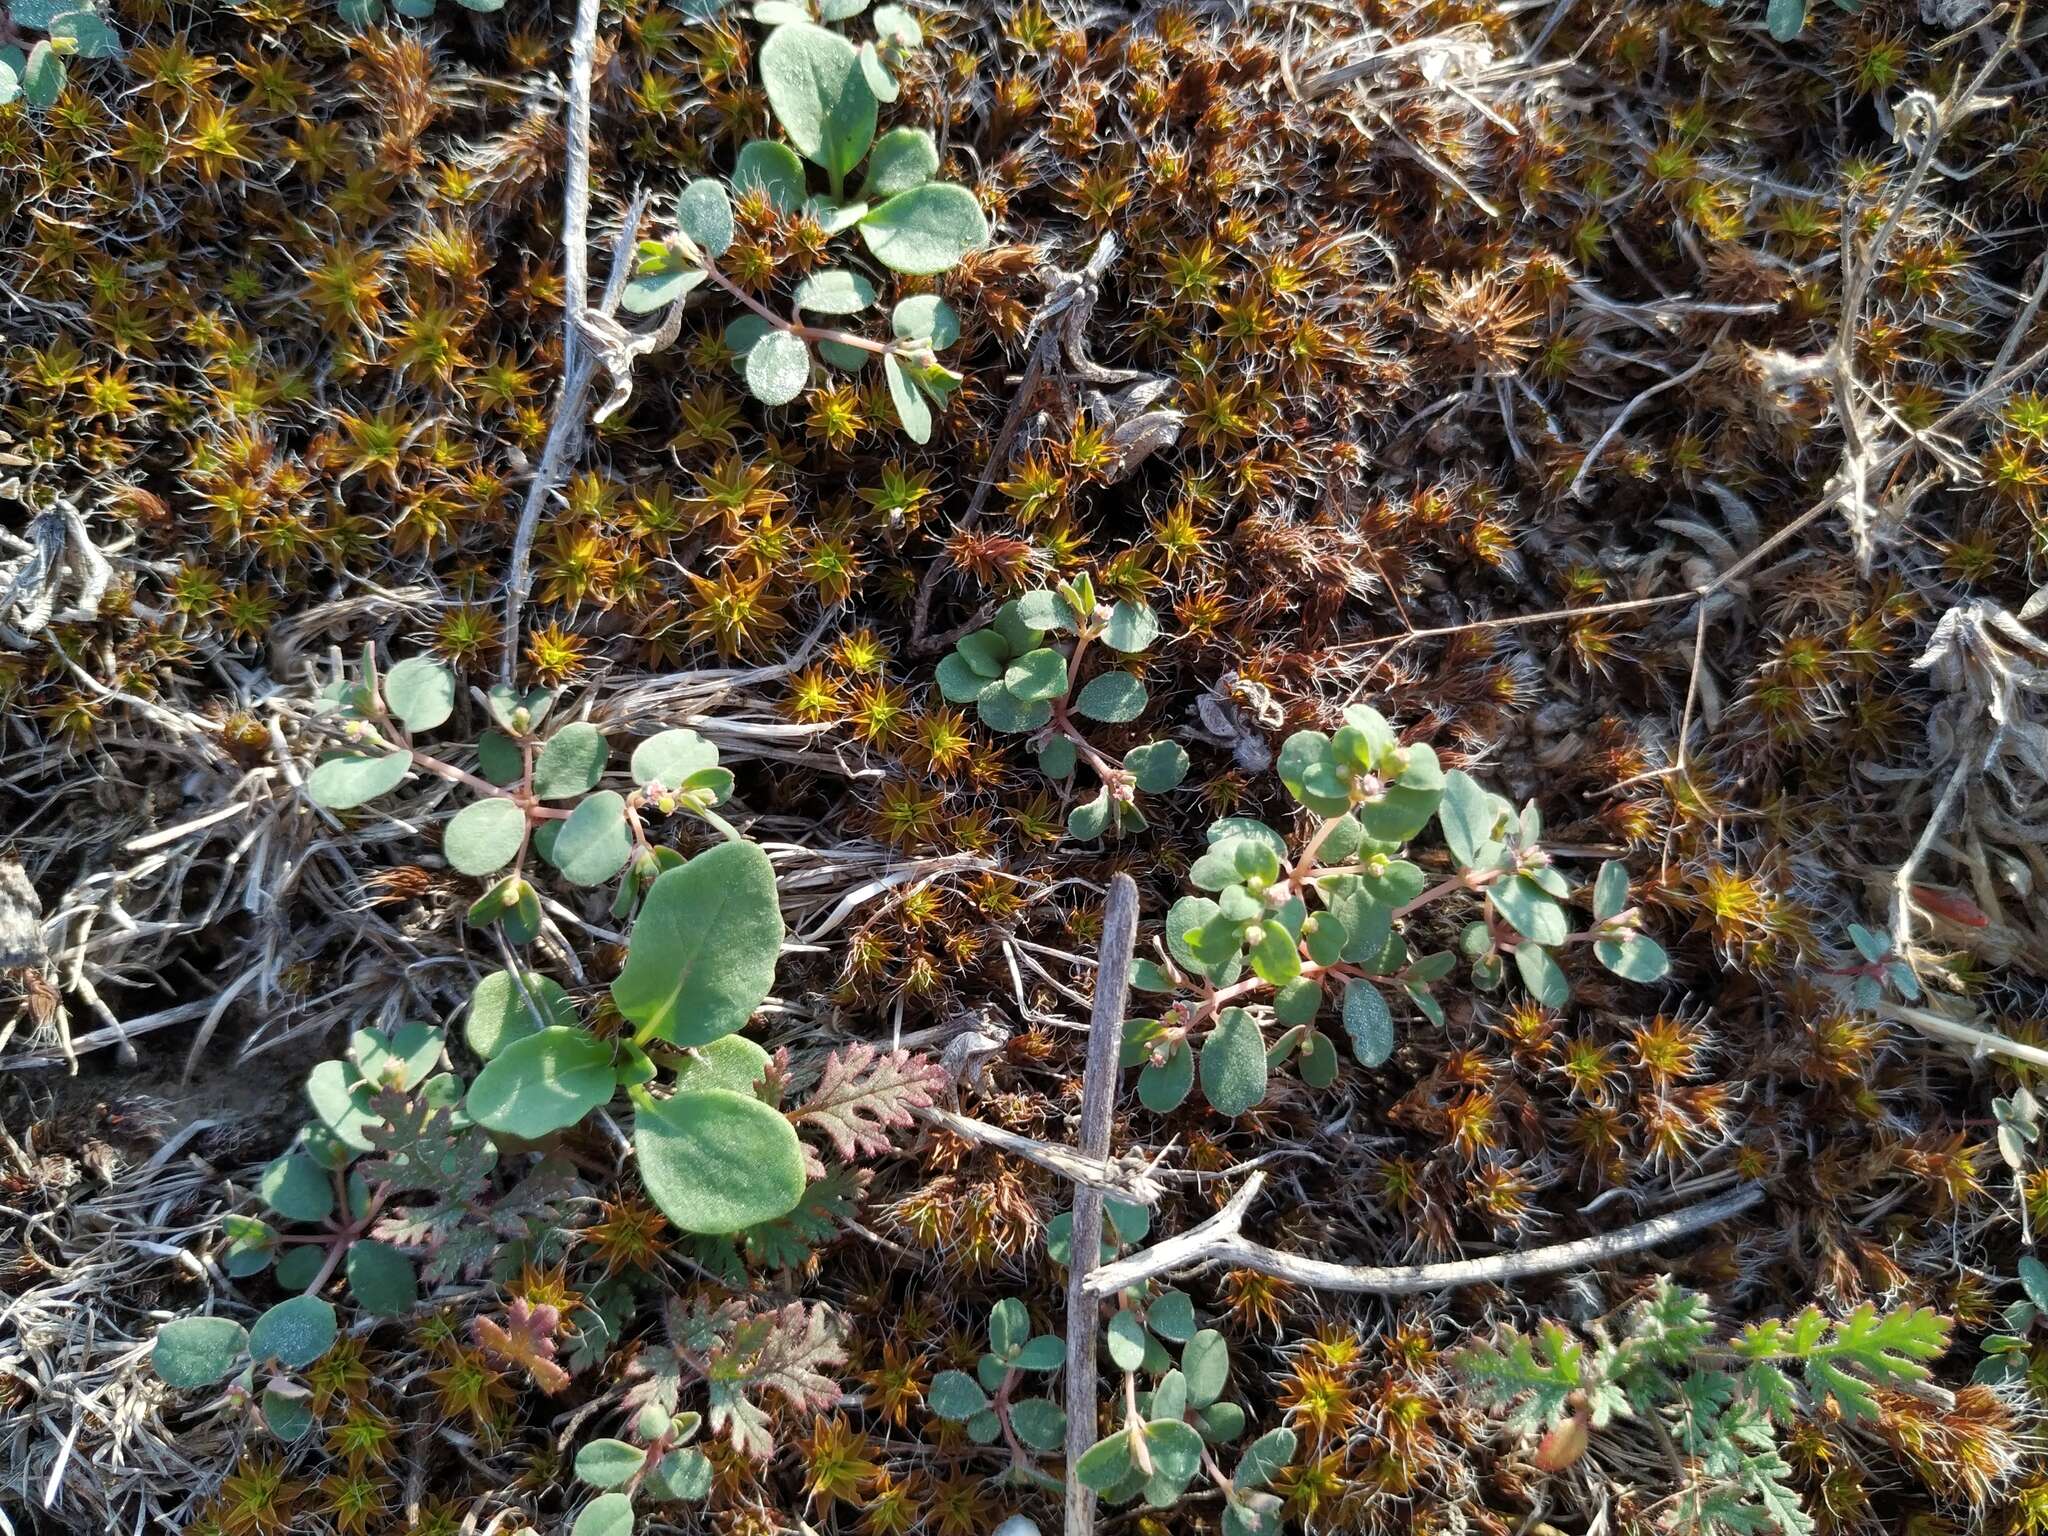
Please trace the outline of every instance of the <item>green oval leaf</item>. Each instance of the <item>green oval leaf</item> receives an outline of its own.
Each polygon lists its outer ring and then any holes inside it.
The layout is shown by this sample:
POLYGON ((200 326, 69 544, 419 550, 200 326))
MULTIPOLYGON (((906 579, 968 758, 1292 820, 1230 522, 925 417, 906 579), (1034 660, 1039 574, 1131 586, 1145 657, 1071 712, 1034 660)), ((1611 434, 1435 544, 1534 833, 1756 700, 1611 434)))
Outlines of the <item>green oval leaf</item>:
POLYGON ((456 679, 451 669, 431 657, 415 656, 401 661, 391 668, 382 683, 387 706, 409 732, 416 734, 443 725, 452 715, 456 697, 456 679))
POLYGON ((1268 1071, 1264 1038, 1253 1016, 1243 1008, 1225 1008, 1203 1043, 1199 1075, 1206 1100, 1220 1113, 1234 1118, 1258 1104, 1266 1092, 1268 1071))
POLYGON ((1121 1429, 1090 1447, 1075 1464, 1075 1477, 1085 1486, 1100 1492, 1114 1488, 1131 1473, 1133 1465, 1128 1434, 1121 1429))
POLYGON ((380 1118, 368 1108, 372 1090, 343 1060, 328 1060, 317 1064, 308 1075, 304 1089, 316 1119, 335 1138, 356 1151, 365 1152, 373 1149, 364 1132, 368 1126, 380 1123, 380 1118))
POLYGON ((909 296, 897 304, 892 312, 892 329, 898 340, 926 343, 935 351, 942 351, 956 343, 960 336, 960 322, 956 311, 941 297, 931 294, 909 296))
POLYGON ((1106 1346, 1113 1362, 1123 1371, 1136 1372, 1144 1362, 1146 1351, 1145 1331, 1135 1312, 1120 1310, 1112 1316, 1104 1334, 1106 1346))
POLYGON ((61 97, 67 82, 67 70, 63 59, 46 39, 35 43, 20 74, 20 87, 23 101, 34 110, 46 110, 55 105, 61 97))
POLYGON ((1602 863, 1595 883, 1593 899, 1593 913, 1597 922, 1607 922, 1627 907, 1630 883, 1627 866, 1619 860, 1609 860, 1602 863))
POLYGON ((1143 653, 1158 637, 1161 628, 1158 619, 1148 607, 1128 601, 1119 601, 1113 607, 1102 636, 1103 642, 1112 649, 1127 654, 1143 653))
POLYGON ((1194 1052, 1184 1040, 1170 1047, 1165 1063, 1146 1065, 1139 1075, 1138 1094, 1141 1103, 1154 1113, 1168 1113, 1182 1105, 1191 1089, 1194 1077, 1194 1052))
POLYGON ((1264 1433, 1247 1448, 1233 1477, 1233 1482, 1237 1488, 1255 1488, 1264 1486, 1290 1462, 1296 1450, 1297 1437, 1293 1428, 1281 1427, 1264 1433))
POLYGON ((1448 846, 1459 868, 1471 868, 1481 847, 1491 840, 1499 820, 1498 808, 1489 794, 1460 769, 1446 774, 1436 815, 1448 846))
POLYGON ((1057 1451, 1063 1443, 1067 1417, 1061 1407, 1047 1398, 1033 1397, 1014 1401, 1010 1408, 1011 1425, 1019 1440, 1031 1448, 1047 1453, 1057 1451))
POLYGON ((670 1451, 661 1461, 648 1480, 650 1489, 656 1497, 682 1501, 700 1501, 708 1496, 712 1480, 712 1466, 704 1453, 692 1447, 670 1451))
POLYGON ((300 1439, 311 1429, 314 1420, 309 1393, 302 1388, 291 1391, 281 1391, 267 1387, 261 1395, 261 1411, 266 1427, 275 1438, 288 1443, 300 1439))
POLYGON ((759 190, 779 213, 790 216, 803 206, 806 194, 805 175, 800 158, 784 144, 757 140, 743 145, 737 156, 732 179, 733 185, 743 193, 759 190))
POLYGON ((611 1045, 578 1028, 551 1027, 508 1045, 482 1069, 468 1091, 465 1107, 471 1118, 488 1130, 532 1140, 579 1123, 585 1115, 611 1098, 616 1085, 611 1045))
POLYGON ((1564 908, 1527 875, 1515 874, 1488 886, 1486 892, 1493 905, 1522 936, 1543 945, 1558 945, 1569 935, 1569 922, 1564 908))
POLYGON ((1343 996, 1343 1022, 1357 1060, 1369 1069, 1376 1069, 1390 1059, 1395 1043, 1392 1016, 1384 997, 1373 984, 1362 979, 1353 979, 1347 983, 1343 996))
POLYGON ((811 362, 810 350, 801 339, 784 330, 771 330, 757 341, 747 353, 744 374, 750 392, 765 404, 777 407, 795 399, 802 393, 809 381, 811 362))
POLYGON ((1109 824, 1111 811, 1109 791, 1105 788, 1091 800, 1074 805, 1069 814, 1067 825, 1068 836, 1080 841, 1092 841, 1102 836, 1109 824))
POLYGON ((450 820, 443 832, 443 853, 452 867, 466 875, 481 877, 494 874, 516 859, 528 830, 525 812, 510 798, 495 797, 468 804, 450 820))
POLYGON ((963 1422, 988 1406, 988 1397, 972 1376, 958 1370, 947 1370, 934 1377, 927 1394, 927 1404, 936 1415, 950 1422, 963 1422))
POLYGON ((1198 1410, 1206 1408, 1218 1401, 1228 1386, 1230 1365, 1228 1345, 1222 1334, 1212 1329, 1203 1329, 1193 1335, 1183 1349, 1181 1369, 1186 1379, 1189 1405, 1198 1410))
POLYGON ((1514 953, 1517 969, 1526 988, 1535 999, 1547 1007, 1560 1008, 1570 1001, 1570 986, 1565 974, 1548 951, 1535 943, 1525 943, 1517 946, 1514 953))
POLYGON ((1185 1421, 1157 1419, 1146 1424, 1144 1430, 1147 1448, 1154 1470, 1146 1488, 1147 1500, 1161 1508, 1187 1486, 1199 1469, 1202 1447, 1199 1433, 1185 1421))
POLYGON ((307 792, 315 803, 330 809, 352 809, 388 793, 403 780, 412 763, 412 753, 406 749, 383 754, 340 753, 326 758, 316 765, 307 781, 307 792))
POLYGON ((890 400, 901 426, 912 441, 922 444, 929 442, 932 428, 932 417, 929 407, 911 379, 904 364, 896 354, 883 354, 882 363, 890 400))
POLYGON ((692 729, 676 728, 661 732, 640 743, 631 755, 630 770, 635 783, 642 786, 658 783, 669 789, 678 788, 698 771, 719 766, 719 749, 692 729))
POLYGON ((287 1291, 304 1291, 319 1274, 324 1260, 324 1251, 319 1247, 311 1245, 298 1245, 284 1252, 275 1265, 274 1276, 280 1288, 287 1291))
POLYGON ((1018 699, 1003 687, 989 686, 977 696, 977 713, 982 722, 994 730, 1006 734, 1019 734, 1037 729, 1049 722, 1052 716, 1052 703, 1046 700, 1028 701, 1018 699))
POLYGON ((940 162, 936 145, 930 133, 920 128, 898 127, 880 136, 869 154, 861 194, 873 202, 909 191, 932 180, 938 173, 940 162))
MULTIPOLYGON (((51 38, 67 38, 75 42, 77 57, 89 59, 118 57, 123 51, 116 30, 99 15, 82 3, 68 7, 51 21, 48 30, 51 38)), ((12 8, 18 23, 20 7, 18 3, 12 8)))
POLYGON ((551 979, 530 971, 517 980, 511 970, 501 970, 485 977, 478 985, 470 1001, 465 1028, 467 1043, 486 1062, 512 1043, 551 1026, 572 1027, 577 1021, 576 1010, 564 990, 551 979))
POLYGON ((679 1090, 722 1089, 751 1096, 755 1087, 763 1080, 771 1063, 770 1055, 753 1041, 737 1034, 725 1036, 693 1049, 686 1060, 674 1071, 674 1086, 679 1090))
POLYGON ((533 778, 534 793, 543 800, 574 798, 594 789, 601 779, 608 760, 609 751, 606 739, 598 728, 586 722, 572 722, 561 727, 544 743, 536 760, 533 778))
POLYGON ((686 184, 677 197, 677 225, 691 241, 709 256, 715 258, 724 254, 734 238, 734 215, 729 197, 722 183, 708 178, 697 178, 686 184))
POLYGON ((629 313, 644 314, 663 309, 685 297, 708 279, 706 272, 677 253, 665 252, 644 260, 622 292, 621 307, 629 313))
POLYGON ((587 887, 603 884, 617 875, 633 854, 633 842, 623 795, 607 789, 590 795, 577 805, 560 827, 553 845, 551 861, 572 884, 587 887))
POLYGON ((305 1222, 322 1222, 332 1213, 335 1203, 333 1186, 326 1170, 304 1153, 290 1153, 271 1162, 260 1177, 257 1186, 258 1194, 272 1211, 288 1219, 305 1222))
POLYGON ((746 842, 724 842, 653 881, 631 933, 627 962, 610 991, 622 1015, 639 1027, 640 1038, 659 1036, 681 1046, 698 1046, 742 1028, 773 987, 776 960, 784 933, 772 866, 761 848, 746 842))
POLYGON ((1040 771, 1050 778, 1063 779, 1074 772, 1078 759, 1077 748, 1071 739, 1064 736, 1052 736, 1038 748, 1037 754, 1040 771))
POLYGON ((792 301, 796 308, 814 313, 833 315, 855 314, 872 306, 876 301, 876 289, 866 278, 853 271, 834 268, 815 272, 802 279, 795 288, 792 301))
POLYGON ((345 1261, 345 1275, 350 1292, 357 1305, 373 1316, 400 1317, 409 1313, 419 1300, 418 1279, 412 1262, 395 1247, 380 1241, 357 1239, 349 1247, 345 1261))
POLYGON ((439 1062, 444 1041, 440 1030, 419 1021, 404 1021, 391 1030, 363 1029, 351 1037, 349 1055, 360 1076, 369 1083, 409 1090, 425 1079, 439 1062))
POLYGON ((151 1365, 160 1379, 173 1388, 188 1389, 210 1386, 229 1376, 246 1351, 249 1335, 239 1323, 222 1317, 188 1317, 167 1322, 160 1327, 151 1354, 151 1365))
POLYGON ((874 42, 863 42, 859 47, 858 56, 861 73, 871 92, 879 102, 894 103, 900 94, 900 85, 882 62, 874 42))
POLYGON ((640 1470, 646 1459, 646 1453, 642 1448, 617 1439, 598 1439, 583 1445, 577 1452, 574 1463, 575 1476, 582 1482, 601 1489, 615 1487, 625 1482, 640 1470))
POLYGON ((597 1497, 579 1513, 572 1527, 571 1536, 632 1536, 633 1516, 630 1498, 625 1493, 607 1492, 597 1497))
POLYGON ((1650 983, 1661 979, 1669 972, 1669 959, 1661 945, 1649 937, 1638 934, 1624 940, 1598 940, 1594 946, 1596 956, 1607 969, 1623 979, 1640 983, 1650 983))
POLYGON ((970 191, 953 183, 929 182, 892 197, 870 211, 860 222, 861 233, 873 257, 892 269, 911 274, 936 274, 954 267, 969 252, 987 246, 990 232, 981 206, 970 191))
POLYGON ((274 1305, 259 1317, 249 1333, 248 1353, 258 1362, 274 1360, 287 1369, 300 1369, 321 1357, 332 1345, 339 1329, 333 1305, 315 1295, 300 1295, 274 1305))
POLYGON ((1003 686, 1014 698, 1026 702, 1055 699, 1065 693, 1068 679, 1066 658, 1058 651, 1048 648, 1039 648, 1025 653, 1009 663, 1003 675, 1003 686))
POLYGON ((685 1091, 641 1106, 635 1117, 634 1141, 642 1179, 654 1203, 682 1231, 703 1234, 726 1234, 780 1218, 801 1203, 806 1183, 802 1152, 794 1129, 783 1115, 750 1096, 717 1089, 685 1091))
POLYGON ((1110 723, 1129 722, 1143 713, 1148 701, 1146 688, 1137 678, 1122 672, 1108 672, 1091 679, 1076 696, 1073 707, 1074 712, 1084 717, 1110 723))
POLYGON ((841 36, 808 23, 792 23, 774 28, 759 51, 760 78, 775 117, 798 152, 838 178, 855 169, 873 141, 877 109, 876 96, 862 73, 858 49, 841 36))

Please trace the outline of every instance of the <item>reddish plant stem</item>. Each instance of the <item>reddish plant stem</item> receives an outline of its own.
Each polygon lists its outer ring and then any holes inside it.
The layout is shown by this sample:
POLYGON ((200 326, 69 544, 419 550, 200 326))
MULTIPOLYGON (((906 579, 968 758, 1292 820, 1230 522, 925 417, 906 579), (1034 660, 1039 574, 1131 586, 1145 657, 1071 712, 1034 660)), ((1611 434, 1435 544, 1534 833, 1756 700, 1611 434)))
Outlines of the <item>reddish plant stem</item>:
POLYGON ((898 354, 908 349, 896 341, 880 342, 853 332, 811 326, 782 318, 748 293, 721 271, 710 258, 700 253, 699 264, 709 280, 739 301, 772 327, 811 342, 834 342, 882 355, 898 354))
POLYGON ((389 1183, 380 1183, 371 1191, 369 1204, 363 1216, 338 1232, 321 1267, 302 1294, 316 1295, 332 1277, 350 1245, 368 1232, 392 1191, 389 1183))

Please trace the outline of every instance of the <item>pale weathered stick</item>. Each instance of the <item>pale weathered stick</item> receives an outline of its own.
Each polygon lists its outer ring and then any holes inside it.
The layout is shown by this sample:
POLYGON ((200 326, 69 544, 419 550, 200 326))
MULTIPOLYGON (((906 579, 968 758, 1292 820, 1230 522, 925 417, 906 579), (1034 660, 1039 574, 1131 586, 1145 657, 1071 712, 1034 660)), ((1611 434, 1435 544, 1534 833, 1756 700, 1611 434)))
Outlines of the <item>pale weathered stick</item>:
POLYGON ((1986 1054, 2002 1056, 2040 1068, 2048 1068, 2048 1051, 1959 1020, 1954 1020, 1928 1009, 1881 1000, 1875 1010, 1880 1017, 1910 1025, 1933 1038, 1968 1049, 1973 1057, 1986 1054))
MULTIPOLYGON (((532 475, 515 533, 506 590, 501 681, 510 686, 516 671, 522 611, 530 582, 529 557, 541 510, 561 478, 583 434, 582 407, 597 364, 581 333, 582 313, 588 304, 587 259, 592 72, 600 0, 580 0, 569 50, 568 117, 565 152, 563 242, 564 312, 561 390, 539 464, 532 475)), ((637 231, 630 227, 623 233, 627 251, 637 231)), ((623 256, 614 256, 615 275, 623 256)))
MULTIPOLYGON (((1093 1184, 1079 1183, 1075 1191, 1067 1292, 1066 1363, 1066 1536, 1090 1536, 1094 1523, 1096 1495, 1075 1476, 1075 1468, 1095 1439, 1096 1357, 1101 1303, 1086 1285, 1090 1262, 1100 1256, 1104 1197, 1093 1184)), ((1099 954, 1085 1068, 1078 1149, 1084 1161, 1107 1168, 1124 1017, 1136 937, 1138 893, 1129 875, 1118 873, 1111 881, 1099 954)))
POLYGON ((1143 1159, 1089 1158, 1068 1147, 1042 1142, 935 1105, 914 1111, 920 1119, 964 1138, 1030 1161, 1082 1187, 1142 1205, 1156 1204, 1164 1188, 1143 1159))
POLYGON ((1265 1177, 1256 1172, 1217 1214, 1193 1229, 1087 1274, 1084 1288, 1094 1295, 1113 1294, 1160 1273, 1221 1261, 1317 1289, 1383 1295, 1402 1295, 1477 1283, 1506 1281, 1567 1270, 1637 1251, 1711 1226, 1757 1204, 1764 1198, 1761 1187, 1748 1184, 1696 1206, 1659 1216, 1604 1235, 1527 1251, 1433 1264, 1378 1267, 1345 1265, 1301 1257, 1246 1240, 1239 1235, 1244 1216, 1265 1177))

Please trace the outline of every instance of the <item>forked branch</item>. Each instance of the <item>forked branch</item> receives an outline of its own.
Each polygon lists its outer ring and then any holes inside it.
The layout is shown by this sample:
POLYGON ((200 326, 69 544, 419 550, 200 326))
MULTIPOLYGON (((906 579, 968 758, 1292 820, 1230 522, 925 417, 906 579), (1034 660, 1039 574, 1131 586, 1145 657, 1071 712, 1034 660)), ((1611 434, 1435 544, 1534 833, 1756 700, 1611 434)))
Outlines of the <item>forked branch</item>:
POLYGON ((1473 1284, 1502 1282, 1574 1269, 1651 1247, 1711 1227, 1761 1202, 1763 1188, 1749 1183, 1693 1207, 1655 1217, 1614 1232, 1527 1251, 1425 1265, 1355 1266, 1301 1257, 1241 1237, 1242 1221, 1263 1183, 1264 1173, 1254 1173, 1221 1211, 1196 1227, 1087 1274, 1085 1286, 1094 1295, 1113 1294, 1162 1273, 1219 1262, 1250 1269, 1311 1288, 1376 1295, 1404 1295, 1473 1284))

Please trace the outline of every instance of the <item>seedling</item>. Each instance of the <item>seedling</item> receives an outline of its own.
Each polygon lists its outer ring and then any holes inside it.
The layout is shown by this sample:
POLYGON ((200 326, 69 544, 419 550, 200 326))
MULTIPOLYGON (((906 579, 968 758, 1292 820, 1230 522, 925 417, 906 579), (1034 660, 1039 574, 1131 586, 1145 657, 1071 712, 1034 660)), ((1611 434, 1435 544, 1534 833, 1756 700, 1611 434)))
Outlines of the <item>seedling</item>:
POLYGON ((1586 943, 1606 968, 1627 981, 1655 982, 1669 970, 1663 948, 1642 932, 1624 864, 1605 862, 1590 894, 1591 922, 1575 930, 1568 908, 1573 889, 1541 846, 1542 820, 1533 802, 1519 811, 1460 771, 1444 772, 1427 744, 1403 744, 1376 710, 1353 705, 1336 736, 1300 731, 1286 741, 1277 765, 1289 793, 1319 820, 1297 852, 1280 832, 1250 818, 1225 818, 1208 829, 1208 849, 1190 868, 1189 881, 1207 894, 1181 897, 1170 909, 1159 957, 1136 962, 1133 987, 1175 998, 1156 1018, 1132 1020, 1125 1026, 1124 1065, 1141 1067, 1138 1095, 1155 1112, 1177 1108, 1198 1079, 1211 1108, 1236 1117, 1264 1100, 1271 1069, 1293 1059, 1310 1087, 1329 1086, 1338 1071, 1337 1051, 1317 1025, 1332 1002, 1360 1066, 1384 1066, 1396 1046, 1394 1002, 1413 1008, 1441 1028, 1446 1018, 1430 990, 1459 965, 1453 953, 1412 954, 1405 928, 1415 914, 1440 902, 1477 899, 1480 909, 1459 940, 1473 987, 1491 991, 1503 985, 1509 958, 1528 993, 1547 1006, 1563 1006, 1571 990, 1556 953, 1586 943), (1432 885, 1405 849, 1435 819, 1443 834, 1453 871, 1432 885))
MULTIPOLYGON (((1248 1418, 1241 1405, 1229 1399, 1229 1347, 1220 1332, 1198 1326, 1194 1303, 1186 1293, 1142 1287, 1124 1294, 1105 1334, 1107 1352, 1123 1376, 1124 1423, 1083 1455, 1072 1473, 1110 1503, 1142 1498, 1154 1510, 1171 1507, 1203 1476, 1224 1496, 1224 1530, 1232 1536, 1269 1536, 1280 1529, 1281 1500, 1265 1487, 1295 1454, 1295 1432, 1283 1427, 1261 1436, 1243 1450, 1234 1473, 1225 1473, 1216 1458, 1221 1449, 1243 1438, 1248 1418), (1141 1374, 1153 1384, 1141 1391, 1141 1374)), ((1061 1450, 1068 1421, 1057 1402, 1028 1388, 1064 1365, 1065 1343, 1057 1335, 1033 1332, 1024 1302, 1008 1297, 990 1311, 986 1350, 973 1373, 945 1370, 933 1379, 927 1399, 936 1416, 962 1425, 975 1444, 1005 1443, 1012 1459, 1006 1474, 1014 1481, 1057 1491, 1061 1482, 1038 1467, 1037 1458, 1061 1450)), ((1141 1238, 1144 1225, 1124 1206, 1118 1212, 1141 1238)), ((1112 1238, 1128 1236, 1112 1216, 1112 1238)))
POLYGON ((672 1413, 651 1402, 634 1414, 630 1439, 599 1438, 579 1447, 573 1464, 576 1481, 603 1491, 578 1514, 570 1536, 622 1536, 631 1531, 633 1503, 699 1502, 709 1494, 713 1467, 702 1451, 688 1445, 701 1424, 701 1416, 693 1412, 672 1413))
POLYGON ((527 943, 540 936, 540 894, 525 876, 530 852, 576 886, 597 887, 622 877, 613 916, 625 917, 660 876, 681 866, 681 854, 650 842, 649 820, 678 812, 698 817, 736 843, 740 834, 713 809, 729 799, 734 784, 714 745, 688 729, 666 730, 638 744, 630 758, 631 789, 602 788, 612 752, 604 732, 586 721, 551 721, 556 696, 545 690, 521 692, 499 684, 484 697, 494 728, 485 730, 473 746, 474 771, 418 746, 417 736, 442 728, 454 714, 458 685, 453 670, 428 657, 407 658, 380 676, 372 653, 365 651, 359 681, 337 680, 324 693, 338 746, 320 759, 306 782, 311 799, 332 810, 354 810, 393 792, 415 770, 457 783, 477 797, 457 811, 443 830, 443 853, 455 871, 493 882, 468 911, 472 927, 501 926, 511 943, 527 943))
MULTIPOLYGON (((817 359, 842 372, 856 373, 878 358, 898 420, 914 442, 930 440, 933 403, 943 408, 961 379, 936 359, 960 338, 960 318, 941 297, 915 293, 894 304, 886 339, 800 318, 856 316, 878 305, 879 291, 871 278, 850 265, 819 267, 795 283, 787 316, 755 296, 721 265, 740 238, 735 199, 748 219, 792 226, 805 221, 827 239, 857 228, 872 260, 896 272, 919 276, 943 274, 990 240, 986 217, 969 189, 937 179, 940 155, 929 131, 902 126, 876 136, 878 103, 896 99, 897 86, 889 67, 922 42, 922 31, 908 12, 889 4, 875 11, 876 38, 859 46, 815 23, 794 4, 756 6, 755 17, 773 26, 760 51, 761 78, 769 104, 789 143, 758 139, 741 146, 728 179, 697 178, 678 193, 673 224, 661 238, 643 242, 621 304, 635 314, 667 309, 707 282, 749 311, 726 327, 724 343, 752 394, 767 405, 787 405, 810 385, 817 359), (824 173, 828 191, 814 194, 804 162, 824 173)), ((834 20, 865 9, 840 4, 824 8, 834 20)))
POLYGON ((182 1389, 207 1388, 233 1377, 223 1406, 252 1409, 279 1440, 297 1440, 312 1427, 311 1391, 298 1376, 328 1352, 338 1336, 339 1326, 334 1306, 315 1295, 299 1295, 267 1308, 248 1329, 230 1319, 209 1316, 177 1319, 161 1326, 152 1350, 152 1366, 165 1384, 182 1389), (255 1379, 259 1370, 267 1373, 259 1393, 255 1379))
POLYGON ((1119 761, 1101 750, 1081 731, 1080 720, 1119 724, 1139 719, 1150 702, 1144 683, 1128 671, 1110 666, 1081 683, 1084 662, 1096 642, 1123 657, 1139 657, 1159 638, 1160 624, 1150 609, 1136 602, 1099 603, 1091 578, 1084 573, 1054 589, 1035 589, 1002 606, 990 627, 965 636, 939 664, 936 677, 942 694, 950 703, 973 703, 983 724, 1003 734, 1030 734, 1041 770, 1056 780, 1069 780, 1084 761, 1100 785, 1097 794, 1074 807, 1068 817, 1068 834, 1083 841, 1148 825, 1137 800, 1140 793, 1163 793, 1179 786, 1189 769, 1187 754, 1176 742, 1160 740, 1133 747, 1119 761), (1049 639, 1055 634, 1072 636, 1070 646, 1049 639))

